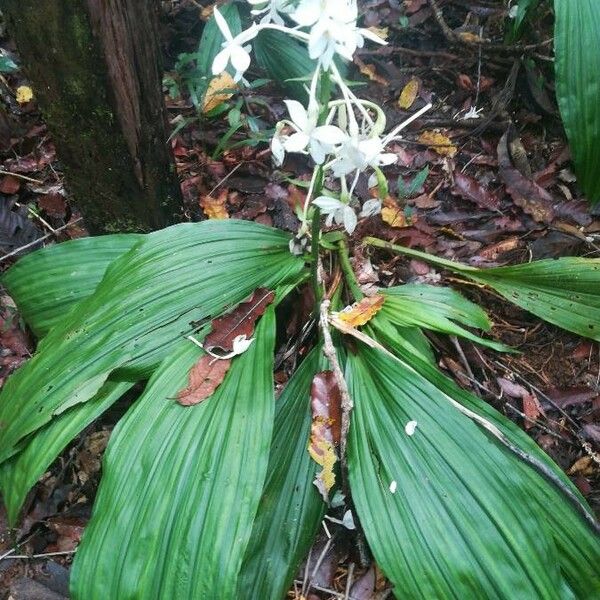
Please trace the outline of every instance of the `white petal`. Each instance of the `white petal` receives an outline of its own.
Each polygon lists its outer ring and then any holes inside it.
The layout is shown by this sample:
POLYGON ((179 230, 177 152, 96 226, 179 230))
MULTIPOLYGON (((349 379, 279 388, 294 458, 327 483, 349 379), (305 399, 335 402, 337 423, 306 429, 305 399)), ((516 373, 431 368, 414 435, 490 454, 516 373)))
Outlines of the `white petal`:
POLYGON ((284 143, 284 147, 287 152, 300 152, 304 150, 310 141, 309 136, 302 132, 296 132, 290 136, 284 143))
POLYGON ((380 199, 370 199, 363 203, 362 209, 359 216, 362 217, 369 217, 380 213, 382 204, 380 199))
POLYGON ((347 137, 345 133, 338 127, 333 125, 323 125, 315 128, 312 133, 313 138, 321 142, 334 145, 343 143, 347 137))
POLYGON ((342 520, 342 525, 348 529, 350 530, 354 530, 356 528, 355 524, 351 510, 347 510, 344 514, 342 520))
POLYGON ((398 157, 396 154, 390 153, 384 153, 379 155, 378 159, 378 163, 380 166, 384 166, 392 164, 396 162, 398 157))
POLYGON ((227 41, 232 41, 233 37, 226 21, 216 6, 215 6, 213 14, 218 27, 223 35, 227 41))
POLYGON ((314 162, 319 165, 323 163, 329 150, 327 146, 322 144, 317 140, 312 139, 310 142, 309 152, 314 162))
POLYGON ((415 435, 414 434, 417 427, 417 421, 411 420, 405 426, 405 433, 409 436, 415 435))
POLYGON ((389 487, 389 491, 393 494, 396 492, 397 488, 397 483, 394 479, 390 484, 389 487))
POLYGON ((250 346, 254 340, 254 338, 247 339, 245 334, 241 335, 235 337, 233 341, 232 348, 233 352, 237 355, 241 354, 247 350, 250 346))
POLYGON ((238 45, 231 45, 230 48, 231 58, 231 62, 237 73, 242 74, 247 70, 250 65, 251 61, 250 56, 245 49, 238 45))
POLYGON ((285 156, 285 151, 284 146, 279 136, 273 136, 271 143, 271 151, 275 162, 278 166, 282 164, 284 160, 285 156))
POLYGON ((357 218, 356 214, 352 208, 345 205, 343 218, 344 222, 344 227, 350 236, 354 231, 356 227, 357 223, 357 218))
POLYGON ((230 55, 230 49, 226 47, 218 53, 215 57, 213 61, 212 67, 212 71, 213 75, 218 75, 225 71, 227 67, 229 61, 230 55))
POLYGON ((285 100, 284 102, 286 105, 289 114, 292 121, 297 128, 301 130, 305 130, 308 122, 308 118, 307 111, 301 103, 295 100, 285 100))
POLYGON ((334 212, 345 206, 339 199, 334 198, 326 196, 320 196, 312 201, 312 203, 320 208, 323 213, 329 214, 334 212))
POLYGON ((318 20, 321 15, 321 0, 302 0, 295 10, 290 16, 296 23, 302 27, 311 26, 318 20))
POLYGON ((383 45, 387 45, 387 42, 381 38, 371 31, 370 30, 361 28, 359 31, 360 35, 361 35, 373 42, 383 45))

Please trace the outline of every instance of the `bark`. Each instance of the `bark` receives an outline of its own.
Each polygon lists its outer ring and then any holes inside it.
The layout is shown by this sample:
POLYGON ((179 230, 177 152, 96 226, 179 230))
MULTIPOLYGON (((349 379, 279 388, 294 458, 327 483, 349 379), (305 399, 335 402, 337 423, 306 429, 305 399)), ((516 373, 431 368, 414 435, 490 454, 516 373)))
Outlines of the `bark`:
POLYGON ((158 0, 0 0, 0 4, 17 46, 65 172, 66 185, 91 232, 147 231, 163 227, 175 221, 181 205, 181 195, 167 141, 166 113, 163 102, 158 34, 158 0))

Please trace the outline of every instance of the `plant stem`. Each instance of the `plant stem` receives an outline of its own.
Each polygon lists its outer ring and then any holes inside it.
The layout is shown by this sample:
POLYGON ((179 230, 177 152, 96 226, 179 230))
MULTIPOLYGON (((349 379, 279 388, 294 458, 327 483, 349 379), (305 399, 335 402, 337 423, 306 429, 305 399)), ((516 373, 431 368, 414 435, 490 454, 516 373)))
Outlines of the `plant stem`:
POLYGON ((315 314, 319 313, 319 307, 323 297, 323 291, 320 279, 319 272, 320 261, 319 252, 320 228, 320 209, 315 206, 313 212, 311 227, 311 255, 312 259, 311 272, 312 283, 315 296, 315 314))
POLYGON ((374 237, 365 237, 362 241, 363 244, 389 250, 424 260, 440 267, 447 268, 452 271, 461 273, 476 272, 480 269, 460 263, 441 258, 427 253, 401 246, 392 244, 374 237))
POLYGON ((361 290, 351 265, 349 258, 349 254, 347 242, 341 239, 338 243, 338 251, 341 268, 346 278, 346 282, 355 301, 361 300, 364 296, 361 290))

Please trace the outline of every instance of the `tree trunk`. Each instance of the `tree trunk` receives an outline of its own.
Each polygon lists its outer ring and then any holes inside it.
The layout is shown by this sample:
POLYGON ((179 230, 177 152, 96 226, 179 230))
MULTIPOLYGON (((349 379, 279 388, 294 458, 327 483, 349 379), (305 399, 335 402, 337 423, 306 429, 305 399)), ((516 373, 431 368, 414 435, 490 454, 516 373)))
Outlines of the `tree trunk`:
POLYGON ((158 28, 158 0, 0 0, 10 33, 14 36, 28 76, 56 146, 58 156, 64 168, 67 187, 91 232, 147 231, 163 227, 175 221, 181 205, 181 195, 167 141, 166 115, 162 93, 158 28))

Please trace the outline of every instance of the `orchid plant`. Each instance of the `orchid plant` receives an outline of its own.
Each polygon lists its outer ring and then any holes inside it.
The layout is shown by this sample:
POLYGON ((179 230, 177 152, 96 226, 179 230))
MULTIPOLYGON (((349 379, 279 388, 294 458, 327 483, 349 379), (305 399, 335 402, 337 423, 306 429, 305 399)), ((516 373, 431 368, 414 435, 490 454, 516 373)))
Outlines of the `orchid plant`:
MULTIPOLYGON (((457 386, 437 368, 437 360, 425 331, 453 335, 502 353, 510 348, 473 332, 492 328, 485 312, 454 290, 442 286, 410 283, 377 290, 361 288, 352 267, 345 234, 320 235, 322 215, 353 233, 358 217, 376 214, 388 192, 384 168, 397 160, 389 145, 429 106, 388 130, 382 107, 356 96, 341 76, 337 61, 349 59, 366 41, 385 42, 357 24, 357 0, 250 1, 257 22, 235 36, 218 8, 214 18, 225 40, 212 65, 215 75, 232 66, 241 82, 251 63, 252 42, 262 29, 277 30, 305 43, 316 66, 308 78, 307 101, 285 100, 289 117, 278 123, 271 144, 274 162, 281 165, 287 153, 301 153, 314 163, 298 236, 251 221, 228 219, 179 224, 154 233, 90 237, 53 245, 22 258, 1 279, 40 344, 34 356, 9 377, 0 392, 0 490, 10 524, 15 525, 30 490, 70 442, 125 394, 134 397, 110 437, 93 511, 72 565, 70 587, 73 600, 168 599, 277 600, 285 597, 320 528, 343 527, 363 534, 375 560, 401 599, 468 598, 587 600, 600 597, 600 525, 576 487, 526 433, 480 398, 457 386), (309 318, 298 318, 295 334, 280 328, 293 297, 312 279, 315 301, 309 318), (378 196, 361 204, 354 195, 359 175, 367 175, 378 196), (283 357, 288 382, 275 399, 276 356, 283 357)), ((495 292, 524 309, 574 333, 600 341, 600 267, 597 259, 566 258, 506 267, 479 269, 372 238, 363 238, 361 244, 422 259, 495 292)), ((309 598, 312 581, 307 577, 299 593, 309 598)))
POLYGON ((304 106, 296 100, 284 100, 290 117, 277 124, 271 143, 272 154, 276 165, 282 165, 286 153, 308 154, 314 163, 313 175, 305 203, 299 237, 309 233, 309 219, 311 205, 320 210, 311 212, 317 220, 321 214, 326 215, 326 225, 339 224, 351 235, 356 227, 358 202, 353 195, 361 173, 368 174, 370 187, 378 187, 378 198, 366 201, 360 208, 360 216, 370 216, 380 212, 382 199, 387 195, 387 183, 381 168, 396 162, 398 156, 385 150, 394 140, 399 139, 401 130, 432 107, 430 103, 386 134, 386 115, 377 104, 357 97, 340 74, 335 59, 351 60, 357 48, 362 48, 366 40, 383 45, 387 43, 370 30, 358 26, 357 0, 300 0, 295 3, 284 0, 248 0, 253 7, 252 14, 262 18, 235 37, 217 7, 213 14, 225 40, 212 65, 213 75, 219 75, 231 64, 235 70, 234 80, 245 82, 244 75, 251 63, 251 42, 264 28, 281 31, 306 44, 310 56, 316 63, 308 91, 308 104, 304 106), (339 99, 324 98, 319 89, 330 90, 330 82, 335 85, 339 93, 339 99), (322 181, 339 180, 339 193, 325 188, 322 181))

